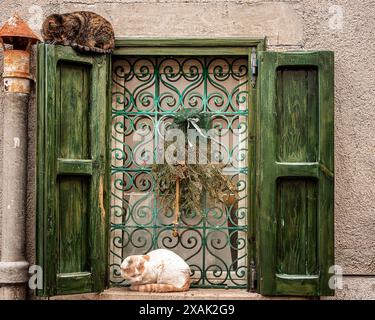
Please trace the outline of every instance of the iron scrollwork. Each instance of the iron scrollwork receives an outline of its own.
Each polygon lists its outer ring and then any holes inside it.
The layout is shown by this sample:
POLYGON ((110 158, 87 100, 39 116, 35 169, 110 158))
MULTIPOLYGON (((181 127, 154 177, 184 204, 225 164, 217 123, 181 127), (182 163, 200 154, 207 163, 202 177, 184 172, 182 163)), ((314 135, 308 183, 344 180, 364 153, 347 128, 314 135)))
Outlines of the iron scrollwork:
POLYGON ((248 187, 247 146, 249 98, 247 58, 192 57, 120 57, 113 64, 112 119, 112 162, 111 235, 110 279, 113 285, 127 285, 121 277, 119 269, 122 259, 130 254, 144 254, 153 249, 164 248, 173 250, 182 256, 191 266, 194 287, 246 287, 247 269, 247 215, 248 187), (219 136, 236 137, 236 143, 222 144, 216 157, 219 161, 226 161, 226 172, 237 187, 239 197, 235 198, 229 196, 226 203, 205 204, 203 213, 183 212, 180 218, 178 238, 172 237, 173 219, 173 209, 162 205, 154 191, 154 185, 150 163, 155 161, 160 148, 158 146, 159 136, 172 122, 176 112, 187 108, 192 108, 211 114, 210 127, 219 136), (152 150, 143 150, 142 146, 151 141, 155 143, 152 150), (135 134, 140 135, 136 140, 135 134))

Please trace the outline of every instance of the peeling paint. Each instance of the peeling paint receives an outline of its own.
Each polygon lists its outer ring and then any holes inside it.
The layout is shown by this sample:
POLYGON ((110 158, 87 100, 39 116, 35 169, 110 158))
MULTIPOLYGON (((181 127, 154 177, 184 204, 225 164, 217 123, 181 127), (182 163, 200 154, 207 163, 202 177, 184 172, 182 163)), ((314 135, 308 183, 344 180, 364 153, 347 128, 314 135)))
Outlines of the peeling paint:
POLYGON ((99 195, 98 193, 99 201, 99 205, 101 212, 101 214, 102 224, 105 225, 105 219, 106 213, 104 205, 104 191, 103 182, 103 178, 101 175, 99 183, 99 195))

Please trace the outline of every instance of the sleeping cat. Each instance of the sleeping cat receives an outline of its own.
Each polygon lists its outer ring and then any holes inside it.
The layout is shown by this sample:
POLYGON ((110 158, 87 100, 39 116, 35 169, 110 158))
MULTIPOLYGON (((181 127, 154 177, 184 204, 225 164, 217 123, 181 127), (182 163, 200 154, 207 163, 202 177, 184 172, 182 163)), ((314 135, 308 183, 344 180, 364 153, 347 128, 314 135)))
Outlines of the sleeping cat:
POLYGON ((63 14, 53 14, 46 18, 43 24, 42 31, 43 38, 46 43, 66 45, 72 47, 78 51, 83 52, 108 53, 112 52, 115 44, 114 33, 112 26, 106 19, 95 13, 86 11, 80 11, 76 12, 63 14))
POLYGON ((190 286, 190 267, 182 258, 170 250, 162 249, 158 249, 148 253, 147 255, 135 255, 129 256, 121 263, 121 273, 122 277, 129 281, 131 285, 130 290, 146 292, 163 292, 188 291, 190 286))

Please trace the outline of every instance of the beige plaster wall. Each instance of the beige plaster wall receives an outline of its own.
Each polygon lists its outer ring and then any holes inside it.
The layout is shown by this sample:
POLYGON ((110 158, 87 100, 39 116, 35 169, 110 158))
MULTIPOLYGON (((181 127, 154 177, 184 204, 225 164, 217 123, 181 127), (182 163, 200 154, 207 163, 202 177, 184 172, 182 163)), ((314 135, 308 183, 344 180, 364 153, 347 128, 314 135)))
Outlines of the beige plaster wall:
MULTIPOLYGON (((38 32, 44 17, 53 12, 64 12, 76 10, 91 10, 103 15, 113 23, 117 36, 146 37, 268 37, 268 50, 294 50, 298 49, 319 50, 332 50, 336 52, 335 75, 335 102, 336 188, 335 199, 336 263, 342 267, 345 275, 343 290, 337 290, 337 298, 375 298, 375 133, 375 40, 375 0, 242 0, 123 0, 90 1, 86 0, 41 0, 35 1, 17 0, 0 0, 0 26, 14 12, 18 12, 38 32)), ((27 212, 27 255, 30 262, 34 263, 35 239, 35 155, 36 109, 34 96, 30 102, 28 119, 29 137, 27 212)), ((3 89, 1 84, 0 89, 0 151, 2 146, 1 138, 3 127, 3 89)), ((0 53, 0 70, 2 70, 2 58, 0 53)), ((2 156, 0 152, 0 180, 2 156)))

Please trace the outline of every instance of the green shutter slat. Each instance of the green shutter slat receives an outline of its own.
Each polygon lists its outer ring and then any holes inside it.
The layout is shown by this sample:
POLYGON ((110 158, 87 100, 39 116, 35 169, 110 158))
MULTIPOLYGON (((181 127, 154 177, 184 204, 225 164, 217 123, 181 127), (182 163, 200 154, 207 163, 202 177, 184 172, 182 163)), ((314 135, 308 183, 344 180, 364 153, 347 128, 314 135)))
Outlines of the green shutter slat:
POLYGON ((257 133, 258 138, 257 153, 257 197, 256 208, 259 219, 258 240, 259 251, 260 293, 267 295, 330 295, 334 292, 329 287, 329 267, 334 264, 333 255, 333 168, 333 52, 295 52, 291 53, 259 52, 259 78, 258 82, 257 133))
POLYGON ((108 96, 107 86, 109 74, 109 58, 105 56, 80 55, 69 47, 40 44, 38 48, 39 60, 38 87, 38 190, 43 194, 38 197, 38 258, 44 270, 44 295, 48 295, 102 291, 106 283, 107 229, 108 187, 108 154, 106 146, 108 139, 108 96))

